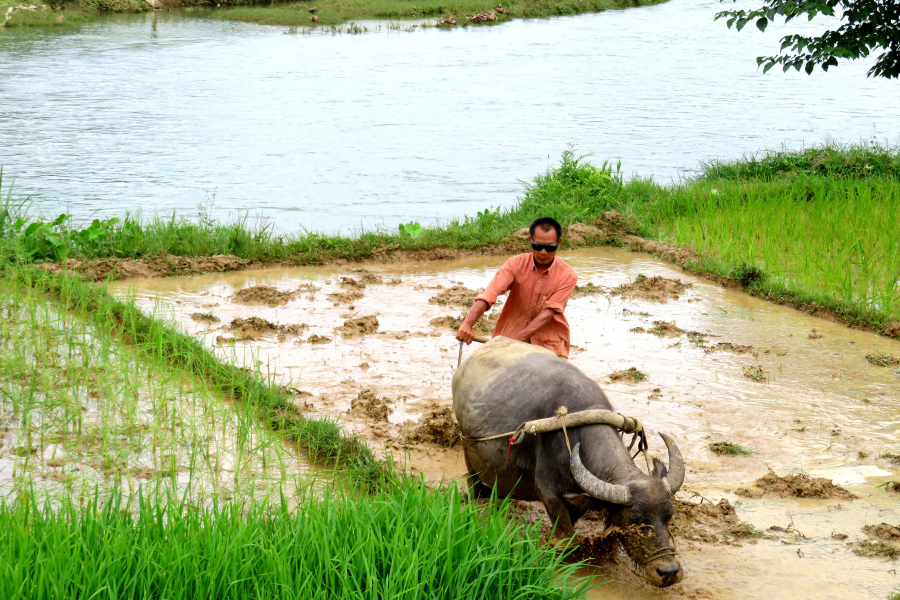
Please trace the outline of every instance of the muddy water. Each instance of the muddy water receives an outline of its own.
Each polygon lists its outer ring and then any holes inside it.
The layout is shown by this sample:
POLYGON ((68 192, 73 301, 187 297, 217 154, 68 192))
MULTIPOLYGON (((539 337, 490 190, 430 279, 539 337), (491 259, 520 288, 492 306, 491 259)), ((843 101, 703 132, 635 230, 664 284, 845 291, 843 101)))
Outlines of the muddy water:
MULTIPOLYGON (((688 465, 683 497, 726 498, 737 506, 738 517, 761 531, 791 525, 805 536, 778 534, 736 547, 683 539, 678 543, 688 574, 683 583, 665 591, 651 590, 619 565, 596 573, 616 580, 596 591, 600 598, 883 598, 899 583, 890 561, 856 556, 831 533, 846 533, 850 542, 866 539, 860 528, 867 524, 900 523, 899 497, 876 487, 885 481, 900 479, 900 470, 877 456, 900 451, 899 377, 896 371, 868 364, 864 357, 875 350, 900 356, 900 343, 764 302, 692 277, 652 258, 615 249, 594 249, 567 253, 564 257, 577 271, 582 285, 590 281, 607 289, 634 280, 638 273, 678 278, 693 284, 679 299, 663 303, 595 295, 571 300, 566 314, 573 328, 571 361, 603 386, 617 410, 641 418, 650 429, 674 433, 688 465), (734 494, 770 469, 782 475, 798 472, 829 478, 860 496, 857 500, 748 499, 734 494), (680 329, 705 333, 708 347, 721 342, 753 346, 751 353, 706 352, 684 335, 663 338, 630 330, 652 328, 654 321, 674 322, 680 329), (708 450, 709 442, 727 440, 755 450, 750 457, 719 457, 708 450), (649 376, 640 383, 608 382, 610 373, 634 366, 649 376), (746 367, 762 368, 761 382, 744 376, 746 367)), ((341 415, 347 427, 368 437, 376 448, 403 454, 403 421, 415 420, 430 408, 451 406, 450 381, 459 350, 450 330, 429 326, 432 317, 460 314, 461 310, 428 303, 429 298, 453 284, 481 290, 503 259, 483 259, 367 267, 385 279, 400 278, 399 285, 369 284, 354 303, 337 305, 326 295, 347 290, 338 286, 341 276, 359 277, 347 268, 297 268, 115 283, 111 290, 122 297, 131 290, 148 309, 159 301, 172 308, 181 324, 216 347, 217 351, 275 373, 311 395, 297 398, 315 412, 341 415), (299 336, 262 336, 256 340, 216 345, 216 336, 233 337, 224 327, 237 316, 257 316, 281 324, 308 324, 311 328, 299 336), (258 284, 293 291, 306 282, 322 289, 311 294, 307 290, 280 307, 235 304, 231 299, 237 290, 258 284), (393 412, 381 423, 345 411, 364 388, 386 399, 393 412), (334 331, 346 318, 377 315, 380 332, 346 340, 334 331), (197 312, 214 312, 221 324, 197 324, 189 315, 197 312), (313 334, 333 338, 330 343, 312 344, 305 341, 313 334)), ((462 477, 465 468, 460 450, 415 443, 408 450, 413 468, 434 479, 462 477)), ((652 441, 653 452, 665 452, 658 439, 652 441)))

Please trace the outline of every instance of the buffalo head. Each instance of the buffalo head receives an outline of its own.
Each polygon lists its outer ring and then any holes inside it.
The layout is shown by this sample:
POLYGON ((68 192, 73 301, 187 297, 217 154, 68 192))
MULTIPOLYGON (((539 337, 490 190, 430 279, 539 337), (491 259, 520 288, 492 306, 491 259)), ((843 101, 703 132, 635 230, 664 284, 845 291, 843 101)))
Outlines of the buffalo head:
POLYGON ((580 460, 580 443, 573 448, 570 460, 570 467, 575 480, 585 492, 597 499, 612 504, 607 525, 618 527, 623 547, 631 559, 642 568, 647 579, 657 587, 666 587, 682 581, 683 572, 674 550, 674 542, 667 526, 674 513, 671 497, 682 485, 685 474, 684 463, 676 444, 670 436, 661 433, 669 454, 669 470, 659 461, 655 459, 653 473, 649 476, 643 476, 625 485, 618 485, 601 480, 586 469, 580 460))

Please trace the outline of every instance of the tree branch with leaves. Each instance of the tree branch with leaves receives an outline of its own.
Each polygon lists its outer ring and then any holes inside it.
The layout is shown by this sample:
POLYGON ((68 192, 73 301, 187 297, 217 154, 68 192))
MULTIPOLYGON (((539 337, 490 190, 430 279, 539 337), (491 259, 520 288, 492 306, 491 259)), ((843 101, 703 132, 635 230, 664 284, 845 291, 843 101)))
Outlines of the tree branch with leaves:
POLYGON ((727 19, 728 28, 734 26, 739 31, 752 21, 763 32, 777 17, 783 17, 786 23, 803 16, 810 20, 820 15, 839 17, 841 25, 816 36, 793 34, 782 37, 779 55, 758 57, 757 62, 767 72, 776 65, 782 65, 784 72, 792 68, 811 74, 817 65, 825 71, 838 64, 839 59, 855 60, 877 53, 876 63, 868 72, 869 77, 897 78, 900 74, 900 0, 828 0, 820 1, 770 0, 760 8, 753 10, 730 10, 717 13, 716 20, 727 19))

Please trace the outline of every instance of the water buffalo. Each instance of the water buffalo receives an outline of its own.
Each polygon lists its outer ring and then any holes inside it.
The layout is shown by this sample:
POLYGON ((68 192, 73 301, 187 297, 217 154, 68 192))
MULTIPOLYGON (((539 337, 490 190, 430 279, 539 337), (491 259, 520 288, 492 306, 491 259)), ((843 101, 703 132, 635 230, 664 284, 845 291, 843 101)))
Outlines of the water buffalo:
POLYGON ((669 452, 669 469, 654 459, 653 475, 645 475, 633 462, 618 430, 606 424, 588 425, 567 430, 572 449, 571 456, 562 430, 527 436, 509 450, 507 438, 477 442, 472 440, 514 431, 522 422, 552 417, 561 405, 570 413, 592 409, 612 409, 602 389, 578 369, 545 349, 498 336, 472 354, 455 374, 452 383, 454 410, 464 438, 464 452, 473 491, 482 497, 493 489, 502 497, 543 502, 554 528, 554 537, 569 538, 575 535, 573 524, 589 509, 606 510, 608 527, 618 527, 623 548, 655 586, 665 587, 681 581, 683 575, 667 525, 673 516, 672 496, 684 480, 684 462, 672 438, 661 433, 669 452))

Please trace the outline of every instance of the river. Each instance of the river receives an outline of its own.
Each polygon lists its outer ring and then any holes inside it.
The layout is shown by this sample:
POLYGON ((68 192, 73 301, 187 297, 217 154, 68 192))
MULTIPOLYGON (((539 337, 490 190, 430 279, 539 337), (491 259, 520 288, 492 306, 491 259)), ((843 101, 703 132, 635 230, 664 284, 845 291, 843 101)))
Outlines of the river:
MULTIPOLYGON (((229 22, 172 12, 112 17, 96 23, 61 29, 15 28, 0 31, 0 158, 7 186, 14 175, 17 193, 48 214, 66 210, 80 218, 134 211, 196 215, 202 202, 213 217, 228 218, 243 212, 272 221, 282 230, 355 231, 416 220, 427 224, 514 202, 522 183, 553 165, 568 143, 597 160, 621 160, 623 172, 667 181, 681 177, 710 157, 735 157, 784 144, 795 148, 828 140, 851 142, 874 137, 896 143, 900 129, 900 101, 895 82, 866 79, 867 61, 812 75, 758 72, 754 57, 775 50, 784 27, 762 34, 751 27, 739 34, 712 19, 725 5, 709 0, 674 0, 662 5, 571 17, 516 21, 492 27, 393 31, 372 22, 362 35, 292 34, 288 28, 229 22)), ((795 26, 803 31, 822 27, 815 22, 795 26)))

